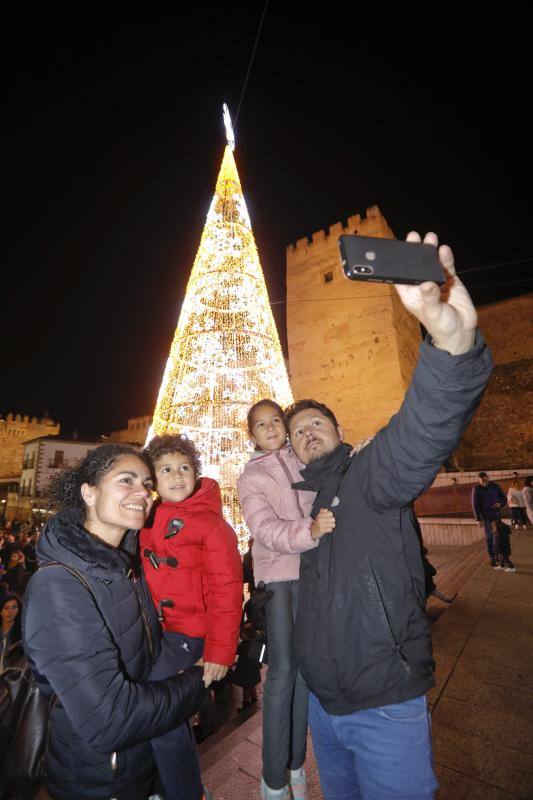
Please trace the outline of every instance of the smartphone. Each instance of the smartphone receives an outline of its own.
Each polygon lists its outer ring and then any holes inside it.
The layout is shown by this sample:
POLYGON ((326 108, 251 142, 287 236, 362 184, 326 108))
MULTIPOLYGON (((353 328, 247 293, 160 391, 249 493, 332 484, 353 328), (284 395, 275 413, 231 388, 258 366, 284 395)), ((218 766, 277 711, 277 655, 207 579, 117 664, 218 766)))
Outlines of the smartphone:
POLYGON ((339 245, 342 264, 346 277, 352 280, 416 285, 426 281, 433 281, 440 285, 444 284, 446 279, 442 265, 438 257, 438 250, 433 245, 389 239, 351 235, 340 235, 339 245))

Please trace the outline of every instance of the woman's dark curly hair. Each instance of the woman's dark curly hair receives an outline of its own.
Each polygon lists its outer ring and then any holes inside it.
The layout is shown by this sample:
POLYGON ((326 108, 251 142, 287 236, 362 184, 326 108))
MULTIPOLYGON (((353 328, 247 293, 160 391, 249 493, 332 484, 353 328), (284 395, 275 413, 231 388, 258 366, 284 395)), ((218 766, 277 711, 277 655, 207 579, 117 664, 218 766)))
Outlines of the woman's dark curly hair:
POLYGON ((189 439, 183 434, 165 434, 153 438, 143 452, 150 460, 153 464, 163 456, 170 454, 182 454, 190 460, 196 479, 201 475, 201 461, 200 454, 193 441, 189 439))
POLYGON ((126 455, 133 455, 143 461, 152 474, 153 470, 152 465, 142 452, 129 445, 117 443, 108 443, 100 446, 90 451, 77 466, 64 470, 52 480, 49 489, 49 499, 50 507, 54 510, 68 509, 76 513, 77 520, 82 524, 85 519, 86 507, 81 494, 81 487, 85 482, 91 486, 97 486, 105 475, 119 458, 126 455))
POLYGON ((13 624, 10 635, 12 644, 21 640, 21 623, 23 606, 23 602, 20 596, 12 591, 2 595, 0 599, 0 613, 6 604, 11 601, 16 601, 18 605, 18 612, 13 624))

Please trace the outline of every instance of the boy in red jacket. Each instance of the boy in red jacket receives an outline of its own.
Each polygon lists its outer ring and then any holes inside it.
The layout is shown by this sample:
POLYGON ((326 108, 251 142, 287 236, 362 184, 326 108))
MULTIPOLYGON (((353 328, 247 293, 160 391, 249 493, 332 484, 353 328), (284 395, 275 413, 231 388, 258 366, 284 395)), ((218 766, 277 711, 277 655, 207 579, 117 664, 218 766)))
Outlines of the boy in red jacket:
MULTIPOLYGON (((154 465, 157 489, 162 501, 157 507, 152 525, 142 530, 140 542, 144 571, 163 629, 161 653, 149 679, 162 679, 190 667, 203 657, 205 686, 223 678, 235 658, 242 612, 242 566, 234 531, 223 519, 219 485, 212 478, 199 478, 201 466, 199 455, 193 443, 183 435, 166 435, 153 438, 145 451, 154 465)), ((152 741, 167 800, 200 800, 203 795, 198 759, 189 726, 184 725, 152 741)))

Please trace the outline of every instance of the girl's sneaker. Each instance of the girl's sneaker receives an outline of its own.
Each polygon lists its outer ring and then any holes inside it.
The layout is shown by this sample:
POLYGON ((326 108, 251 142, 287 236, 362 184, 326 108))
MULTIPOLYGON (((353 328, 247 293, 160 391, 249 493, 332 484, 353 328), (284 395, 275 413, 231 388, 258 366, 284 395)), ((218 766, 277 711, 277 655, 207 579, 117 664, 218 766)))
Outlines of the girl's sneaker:
POLYGON ((307 796, 307 789, 306 774, 304 768, 302 767, 298 770, 289 770, 289 784, 291 800, 306 800, 307 796))
POLYGON ((261 796, 262 800, 291 800, 291 797, 289 793, 289 786, 286 786, 281 789, 271 789, 265 782, 263 777, 261 777, 261 796))

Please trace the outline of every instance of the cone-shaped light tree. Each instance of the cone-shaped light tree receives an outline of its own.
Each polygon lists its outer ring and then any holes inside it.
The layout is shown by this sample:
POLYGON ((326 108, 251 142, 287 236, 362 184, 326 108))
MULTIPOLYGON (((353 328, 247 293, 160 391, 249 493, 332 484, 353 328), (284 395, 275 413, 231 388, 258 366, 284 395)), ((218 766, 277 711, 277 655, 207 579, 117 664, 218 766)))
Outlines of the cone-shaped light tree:
POLYGON ((293 400, 278 335, 271 310, 264 278, 231 146, 227 145, 225 151, 213 198, 189 281, 159 393, 149 437, 165 433, 183 433, 193 440, 202 454, 203 474, 217 479, 221 486, 224 514, 237 532, 242 550, 248 535, 242 521, 235 484, 251 452, 245 423, 248 407, 261 398, 272 398, 284 406, 293 400))

